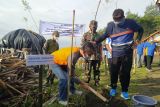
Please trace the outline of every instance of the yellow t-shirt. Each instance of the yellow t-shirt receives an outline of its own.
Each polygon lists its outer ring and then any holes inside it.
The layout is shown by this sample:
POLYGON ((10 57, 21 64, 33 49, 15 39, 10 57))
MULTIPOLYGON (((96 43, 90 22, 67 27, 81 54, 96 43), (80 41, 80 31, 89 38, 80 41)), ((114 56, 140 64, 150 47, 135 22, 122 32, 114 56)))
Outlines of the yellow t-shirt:
MULTIPOLYGON (((71 48, 69 47, 65 48, 62 48, 52 53, 51 55, 53 55, 54 59, 54 63, 60 65, 67 65, 67 62, 68 58, 71 54, 71 48)), ((79 47, 73 47, 72 49, 72 53, 78 52, 80 49, 79 47)))

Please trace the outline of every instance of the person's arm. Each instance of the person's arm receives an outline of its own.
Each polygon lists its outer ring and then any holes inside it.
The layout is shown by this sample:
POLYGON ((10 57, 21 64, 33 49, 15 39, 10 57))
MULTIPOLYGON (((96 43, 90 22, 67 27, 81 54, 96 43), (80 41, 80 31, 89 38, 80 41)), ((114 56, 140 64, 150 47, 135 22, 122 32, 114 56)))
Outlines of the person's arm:
POLYGON ((73 79, 74 79, 75 83, 78 84, 81 82, 77 79, 76 80, 75 70, 75 66, 79 58, 81 57, 79 52, 76 52, 72 54, 72 62, 71 60, 71 56, 68 57, 68 66, 67 64, 68 68, 68 71, 72 72, 71 73, 70 77, 73 79))
POLYGON ((140 26, 137 22, 133 20, 129 20, 129 24, 131 25, 131 29, 135 32, 137 32, 137 36, 134 41, 137 42, 141 41, 144 30, 143 30, 142 26, 140 26))
POLYGON ((114 24, 115 23, 112 22, 108 23, 108 24, 105 30, 104 34, 95 40, 96 44, 100 43, 101 42, 111 35, 113 30, 113 26, 114 24))
POLYGON ((111 53, 109 54, 112 54, 112 50, 109 45, 110 44, 106 44, 106 46, 107 50, 111 53))
POLYGON ((72 62, 71 59, 71 54, 68 58, 68 59, 67 63, 68 61, 67 65, 68 63, 67 67, 68 65, 68 70, 72 71, 71 72, 71 76, 74 76, 75 74, 75 66, 77 62, 80 57, 80 53, 78 52, 76 52, 72 54, 72 62))
POLYGON ((111 42, 110 38, 106 38, 106 48, 110 53, 111 55, 112 53, 112 49, 110 47, 110 43, 108 42, 111 42))
POLYGON ((95 40, 96 44, 100 43, 101 42, 107 38, 108 36, 109 38, 109 34, 106 32, 101 36, 99 37, 95 40))
POLYGON ((143 32, 143 28, 141 27, 140 26, 136 33, 137 35, 135 39, 134 40, 134 46, 136 47, 140 42, 142 38, 143 32))
POLYGON ((140 28, 138 30, 138 35, 137 40, 140 41, 141 41, 142 37, 144 31, 142 27, 140 25, 140 28))

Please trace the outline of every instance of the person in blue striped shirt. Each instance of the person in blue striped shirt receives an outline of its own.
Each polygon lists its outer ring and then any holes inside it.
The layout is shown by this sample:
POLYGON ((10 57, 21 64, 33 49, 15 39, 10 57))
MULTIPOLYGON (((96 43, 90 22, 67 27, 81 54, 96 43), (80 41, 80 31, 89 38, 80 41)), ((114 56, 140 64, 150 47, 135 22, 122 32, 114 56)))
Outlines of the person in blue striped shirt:
POLYGON ((117 92, 116 90, 117 88, 118 77, 119 77, 122 89, 121 96, 123 98, 127 100, 129 97, 128 91, 130 80, 130 75, 132 64, 133 49, 133 45, 135 45, 141 40, 143 33, 143 28, 133 20, 131 19, 126 19, 124 15, 124 11, 121 9, 115 9, 113 13, 113 21, 109 22, 106 28, 106 30, 104 34, 97 39, 95 41, 96 44, 100 43, 108 37, 112 38, 111 39, 112 54, 111 69, 111 73, 110 71, 111 77, 111 85, 110 96, 115 96, 117 92), (137 32, 138 34, 137 38, 134 41, 134 32, 137 32))

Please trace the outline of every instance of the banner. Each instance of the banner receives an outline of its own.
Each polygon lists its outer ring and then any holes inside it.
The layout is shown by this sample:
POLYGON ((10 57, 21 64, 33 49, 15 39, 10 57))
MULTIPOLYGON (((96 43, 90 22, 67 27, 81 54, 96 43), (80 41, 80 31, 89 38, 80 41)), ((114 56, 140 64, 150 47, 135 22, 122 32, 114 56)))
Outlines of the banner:
MULTIPOLYGON (((56 31, 57 30, 60 34, 60 36, 71 36, 72 34, 72 24, 57 23, 51 22, 40 21, 39 33, 42 35, 50 35, 54 32, 52 31, 56 31)), ((74 36, 82 36, 84 32, 85 26, 84 24, 75 24, 74 29, 74 36)))

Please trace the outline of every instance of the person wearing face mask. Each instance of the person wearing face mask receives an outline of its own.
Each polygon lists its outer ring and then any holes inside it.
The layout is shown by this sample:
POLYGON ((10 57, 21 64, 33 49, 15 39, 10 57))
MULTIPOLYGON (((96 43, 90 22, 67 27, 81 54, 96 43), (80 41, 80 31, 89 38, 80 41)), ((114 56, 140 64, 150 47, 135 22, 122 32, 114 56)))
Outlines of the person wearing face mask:
MULTIPOLYGON (((95 51, 95 55, 92 55, 91 59, 85 60, 87 61, 89 65, 88 67, 89 67, 88 69, 89 71, 87 75, 88 79, 87 82, 88 84, 91 78, 91 72, 93 67, 93 72, 95 84, 96 86, 99 85, 100 76, 100 72, 99 67, 100 69, 100 64, 102 57, 102 44, 100 43, 96 45, 94 45, 94 46, 96 50, 95 51)), ((84 33, 83 37, 82 38, 81 45, 82 45, 86 42, 90 41, 94 41, 99 37, 101 36, 96 32, 98 26, 98 22, 96 20, 92 20, 91 22, 90 20, 89 28, 90 30, 88 32, 84 33)))
POLYGON ((124 11, 121 9, 115 9, 112 15, 113 17, 113 21, 109 22, 106 28, 106 30, 104 34, 97 39, 96 39, 94 43, 99 43, 106 39, 108 37, 112 38, 111 39, 112 55, 111 67, 110 71, 111 79, 111 85, 110 96, 115 96, 117 92, 117 88, 118 76, 120 81, 122 90, 121 91, 121 97, 126 100, 130 98, 128 92, 129 85, 130 81, 130 74, 132 66, 133 47, 135 45, 141 40, 143 33, 143 28, 133 20, 131 19, 126 19, 124 15, 124 11), (134 32, 138 32, 138 35, 135 39, 134 36, 134 32))
MULTIPOLYGON (((71 94, 76 94, 81 95, 82 93, 82 92, 75 89, 74 83, 79 84, 80 84, 80 82, 77 78, 76 80, 75 71, 75 66, 77 62, 80 57, 87 58, 88 58, 93 54, 95 50, 93 44, 89 42, 86 42, 81 48, 79 47, 73 47, 72 50, 72 61, 71 58, 71 49, 70 47, 62 48, 52 53, 51 55, 53 55, 54 59, 54 63, 50 65, 49 65, 52 71, 57 77, 59 80, 59 103, 63 105, 67 105, 67 83, 69 75, 68 76, 68 71, 71 71, 71 77, 70 90, 71 94)), ((85 89, 85 86, 84 87, 85 89)))
MULTIPOLYGON (((44 45, 44 49, 46 54, 50 54, 55 51, 59 49, 59 45, 57 41, 57 40, 59 37, 59 32, 58 31, 54 31, 52 34, 52 38, 46 41, 46 43, 44 45)), ((47 72, 47 76, 46 80, 47 80, 46 84, 53 84, 54 78, 55 76, 49 68, 47 72)))
POLYGON ((152 69, 151 65, 153 60, 154 54, 156 47, 156 43, 155 43, 153 38, 152 37, 146 42, 145 42, 144 46, 146 54, 146 67, 147 71, 150 71, 148 72, 152 71, 152 69))

